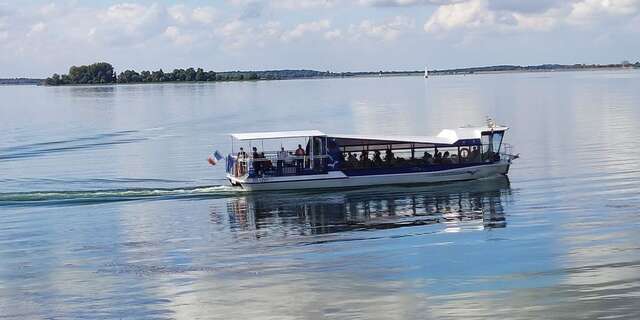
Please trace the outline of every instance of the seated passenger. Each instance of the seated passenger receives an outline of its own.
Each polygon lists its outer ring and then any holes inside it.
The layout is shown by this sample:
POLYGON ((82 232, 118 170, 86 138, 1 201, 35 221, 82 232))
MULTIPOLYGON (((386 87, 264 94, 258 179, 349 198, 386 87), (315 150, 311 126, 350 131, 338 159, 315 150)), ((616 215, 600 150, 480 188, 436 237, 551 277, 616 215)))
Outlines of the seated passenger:
POLYGON ((383 161, 381 157, 381 154, 379 150, 375 150, 377 151, 374 151, 373 162, 374 165, 378 167, 382 165, 383 161))
POLYGON ((424 164, 433 164, 433 157, 430 153, 425 151, 424 153, 423 160, 424 164))
POLYGON ((434 163, 437 164, 441 164, 442 162, 442 154, 441 152, 437 152, 435 155, 434 159, 434 163))
POLYGON ((352 152, 348 152, 347 160, 347 164, 349 168, 353 168, 357 167, 357 166, 358 161, 356 155, 351 153, 352 152))
POLYGON ((365 167, 369 167, 370 163, 368 153, 368 151, 363 151, 360 156, 360 158, 361 166, 367 168, 365 167))
POLYGON ((447 151, 445 151, 444 155, 442 157, 441 162, 444 164, 451 164, 452 162, 450 157, 450 153, 447 151))
POLYGON ((394 160, 394 155, 390 148, 385 151, 384 163, 385 161, 389 166, 394 160))
POLYGON ((271 161, 272 160, 267 159, 264 153, 265 152, 260 152, 259 157, 262 163, 261 166, 262 172, 267 171, 272 169, 273 165, 271 161))
POLYGON ((472 149, 471 153, 469 157, 471 162, 479 162, 480 160, 480 153, 478 147, 474 146, 472 149))

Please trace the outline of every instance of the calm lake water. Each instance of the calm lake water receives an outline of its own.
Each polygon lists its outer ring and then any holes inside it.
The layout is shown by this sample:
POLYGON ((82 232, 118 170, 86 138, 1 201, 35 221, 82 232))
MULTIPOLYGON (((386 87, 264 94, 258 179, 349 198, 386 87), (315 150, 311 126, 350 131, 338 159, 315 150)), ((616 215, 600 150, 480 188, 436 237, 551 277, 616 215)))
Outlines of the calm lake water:
POLYGON ((640 71, 508 74, 421 78, 401 77, 226 83, 66 87, 0 86, 0 319, 122 318, 141 319, 309 319, 584 318, 640 318, 640 280, 640 71), (319 129, 327 132, 431 135, 443 128, 482 123, 488 114, 511 128, 505 138, 520 155, 507 178, 419 187, 381 187, 343 191, 287 192, 248 194, 229 188, 223 179, 223 166, 210 167, 205 159, 213 149, 230 150, 229 132, 299 129, 319 129))

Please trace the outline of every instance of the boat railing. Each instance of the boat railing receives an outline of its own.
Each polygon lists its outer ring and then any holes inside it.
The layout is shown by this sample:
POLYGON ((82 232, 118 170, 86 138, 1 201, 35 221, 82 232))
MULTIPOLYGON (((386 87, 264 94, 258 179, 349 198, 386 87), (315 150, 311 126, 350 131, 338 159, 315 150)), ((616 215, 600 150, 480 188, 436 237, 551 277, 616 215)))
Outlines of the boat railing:
POLYGON ((300 175, 312 173, 323 173, 327 171, 328 155, 314 155, 312 160, 311 155, 297 156, 289 154, 285 157, 279 157, 277 152, 266 152, 259 157, 250 156, 245 158, 236 156, 230 157, 234 164, 229 167, 229 173, 237 177, 240 177, 245 175, 262 177, 267 176, 285 176, 300 175))
POLYGON ((502 143, 501 149, 500 150, 500 154, 501 158, 503 158, 511 160, 515 159, 519 157, 520 156, 514 153, 514 148, 511 144, 507 143, 502 143))

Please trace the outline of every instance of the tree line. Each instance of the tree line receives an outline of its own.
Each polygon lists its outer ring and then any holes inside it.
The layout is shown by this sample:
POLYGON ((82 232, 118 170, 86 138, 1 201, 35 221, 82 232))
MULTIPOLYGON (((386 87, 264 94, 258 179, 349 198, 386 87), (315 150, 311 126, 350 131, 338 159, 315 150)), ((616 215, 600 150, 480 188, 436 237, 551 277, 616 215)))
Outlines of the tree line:
POLYGON ((116 76, 113 68, 111 64, 103 62, 88 65, 76 66, 72 66, 69 70, 68 74, 63 75, 59 75, 55 73, 44 81, 46 85, 82 84, 107 84, 116 82, 116 76))
POLYGON ((76 66, 72 66, 67 74, 62 75, 54 74, 50 77, 44 80, 44 85, 103 84, 128 83, 150 83, 173 82, 200 82, 223 81, 262 80, 278 80, 283 79, 306 78, 333 76, 337 75, 336 73, 316 71, 312 70, 281 70, 259 71, 230 71, 224 72, 206 71, 201 68, 174 69, 172 72, 165 72, 161 69, 154 71, 144 71, 138 72, 134 70, 125 70, 116 75, 114 69, 111 64, 104 62, 88 65, 76 66))
MULTIPOLYGON (((260 80, 275 80, 309 78, 376 76, 424 74, 422 70, 413 71, 343 72, 339 73, 310 70, 277 70, 255 71, 230 71, 224 72, 206 71, 200 68, 175 69, 171 72, 165 72, 161 69, 154 71, 144 71, 126 70, 116 74, 111 64, 104 62, 100 62, 89 65, 72 66, 67 74, 63 75, 55 74, 43 81, 45 85, 107 84, 122 83, 150 83, 173 82, 202 82, 225 81, 260 80)), ((632 63, 625 61, 619 64, 575 64, 571 65, 549 64, 530 66, 506 65, 440 70, 430 70, 428 74, 435 75, 458 74, 472 74, 478 72, 533 71, 568 70, 587 70, 605 68, 640 68, 640 62, 632 63)))

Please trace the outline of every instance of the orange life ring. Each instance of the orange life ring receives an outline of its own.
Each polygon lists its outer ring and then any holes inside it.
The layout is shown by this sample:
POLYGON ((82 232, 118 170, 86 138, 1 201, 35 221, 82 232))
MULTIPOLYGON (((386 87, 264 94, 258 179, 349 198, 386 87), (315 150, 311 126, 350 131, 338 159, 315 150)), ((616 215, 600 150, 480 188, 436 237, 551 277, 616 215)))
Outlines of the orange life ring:
POLYGON ((468 158, 470 154, 470 150, 467 148, 464 148, 460 149, 459 157, 463 159, 468 159, 468 158))

